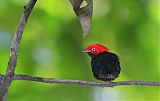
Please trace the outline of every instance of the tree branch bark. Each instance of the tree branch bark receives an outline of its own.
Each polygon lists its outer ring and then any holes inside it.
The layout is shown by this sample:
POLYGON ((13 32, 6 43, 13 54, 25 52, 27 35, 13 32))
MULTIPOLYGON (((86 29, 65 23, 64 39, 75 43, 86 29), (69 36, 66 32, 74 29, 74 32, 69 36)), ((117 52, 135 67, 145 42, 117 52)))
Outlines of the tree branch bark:
POLYGON ((160 86, 160 82, 143 81, 127 81, 113 82, 109 82, 103 83, 105 82, 100 83, 96 82, 85 81, 79 80, 70 80, 64 79, 48 78, 39 77, 24 75, 15 75, 13 78, 13 80, 24 80, 38 82, 53 84, 75 84, 87 86, 91 86, 104 87, 112 87, 117 86, 132 85, 136 85, 151 86, 160 86))
POLYGON ((15 69, 17 62, 18 55, 18 51, 20 44, 20 40, 21 42, 23 32, 27 22, 30 14, 37 0, 29 0, 27 5, 25 6, 24 7, 24 11, 23 13, 17 29, 13 40, 10 52, 10 57, 7 70, 7 76, 13 76, 14 74, 15 69))
POLYGON ((12 81, 12 78, 8 77, 4 75, 0 75, 0 101, 6 101, 6 99, 9 87, 12 81))
POLYGON ((7 100, 6 99, 6 94, 8 93, 4 92, 8 90, 5 90, 5 77, 2 75, 0 75, 0 101, 2 100, 3 101, 7 100))
POLYGON ((31 12, 33 8, 36 3, 37 0, 28 0, 28 3, 25 7, 24 5, 24 10, 20 21, 14 37, 11 48, 10 52, 10 56, 7 69, 5 77, 4 75, 0 75, 0 101, 6 101, 6 97, 7 97, 8 90, 13 80, 12 79, 14 75, 14 72, 16 67, 18 56, 18 51, 20 44, 21 38, 22 40, 22 35, 28 19, 31 12))

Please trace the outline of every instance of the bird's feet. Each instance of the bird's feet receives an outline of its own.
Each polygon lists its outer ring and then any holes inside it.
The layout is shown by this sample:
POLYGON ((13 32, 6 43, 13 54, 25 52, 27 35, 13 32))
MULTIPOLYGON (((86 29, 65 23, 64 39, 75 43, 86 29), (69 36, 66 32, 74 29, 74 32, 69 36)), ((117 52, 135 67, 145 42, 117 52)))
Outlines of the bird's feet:
POLYGON ((112 83, 112 79, 111 81, 108 81, 108 86, 110 89, 114 87, 112 83))
POLYGON ((112 80, 108 81, 104 82, 103 80, 99 86, 100 87, 104 88, 105 87, 109 87, 110 89, 114 87, 112 80))
POLYGON ((103 82, 102 80, 100 87, 104 88, 106 83, 107 82, 103 82))

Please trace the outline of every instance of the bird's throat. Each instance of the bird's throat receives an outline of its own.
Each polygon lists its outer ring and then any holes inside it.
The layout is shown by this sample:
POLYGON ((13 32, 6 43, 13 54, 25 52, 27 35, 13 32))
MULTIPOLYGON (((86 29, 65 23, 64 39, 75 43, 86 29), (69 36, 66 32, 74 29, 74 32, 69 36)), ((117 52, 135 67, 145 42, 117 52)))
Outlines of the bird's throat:
POLYGON ((90 57, 93 58, 96 56, 96 55, 89 52, 87 52, 90 57))

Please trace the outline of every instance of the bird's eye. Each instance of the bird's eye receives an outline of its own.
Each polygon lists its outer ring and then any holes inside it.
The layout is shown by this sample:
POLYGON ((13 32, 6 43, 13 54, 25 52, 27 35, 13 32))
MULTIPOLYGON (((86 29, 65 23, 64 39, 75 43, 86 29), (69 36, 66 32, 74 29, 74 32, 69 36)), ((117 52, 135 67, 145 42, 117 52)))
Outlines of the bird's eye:
POLYGON ((92 48, 92 51, 96 51, 96 48, 92 48))

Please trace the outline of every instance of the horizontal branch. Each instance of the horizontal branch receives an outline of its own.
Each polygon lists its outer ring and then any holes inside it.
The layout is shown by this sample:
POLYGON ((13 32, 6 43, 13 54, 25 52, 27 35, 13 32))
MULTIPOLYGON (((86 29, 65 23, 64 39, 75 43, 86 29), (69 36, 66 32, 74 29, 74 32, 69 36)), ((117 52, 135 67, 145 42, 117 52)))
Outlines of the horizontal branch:
POLYGON ((160 86, 160 82, 143 81, 128 81, 112 82, 108 82, 104 83, 103 81, 103 83, 93 82, 88 81, 76 80, 59 79, 53 78, 47 78, 39 77, 24 75, 15 75, 13 78, 13 80, 24 80, 38 82, 53 84, 75 84, 87 86, 91 86, 106 87, 112 87, 117 86, 132 85, 136 85, 151 86, 160 86))

